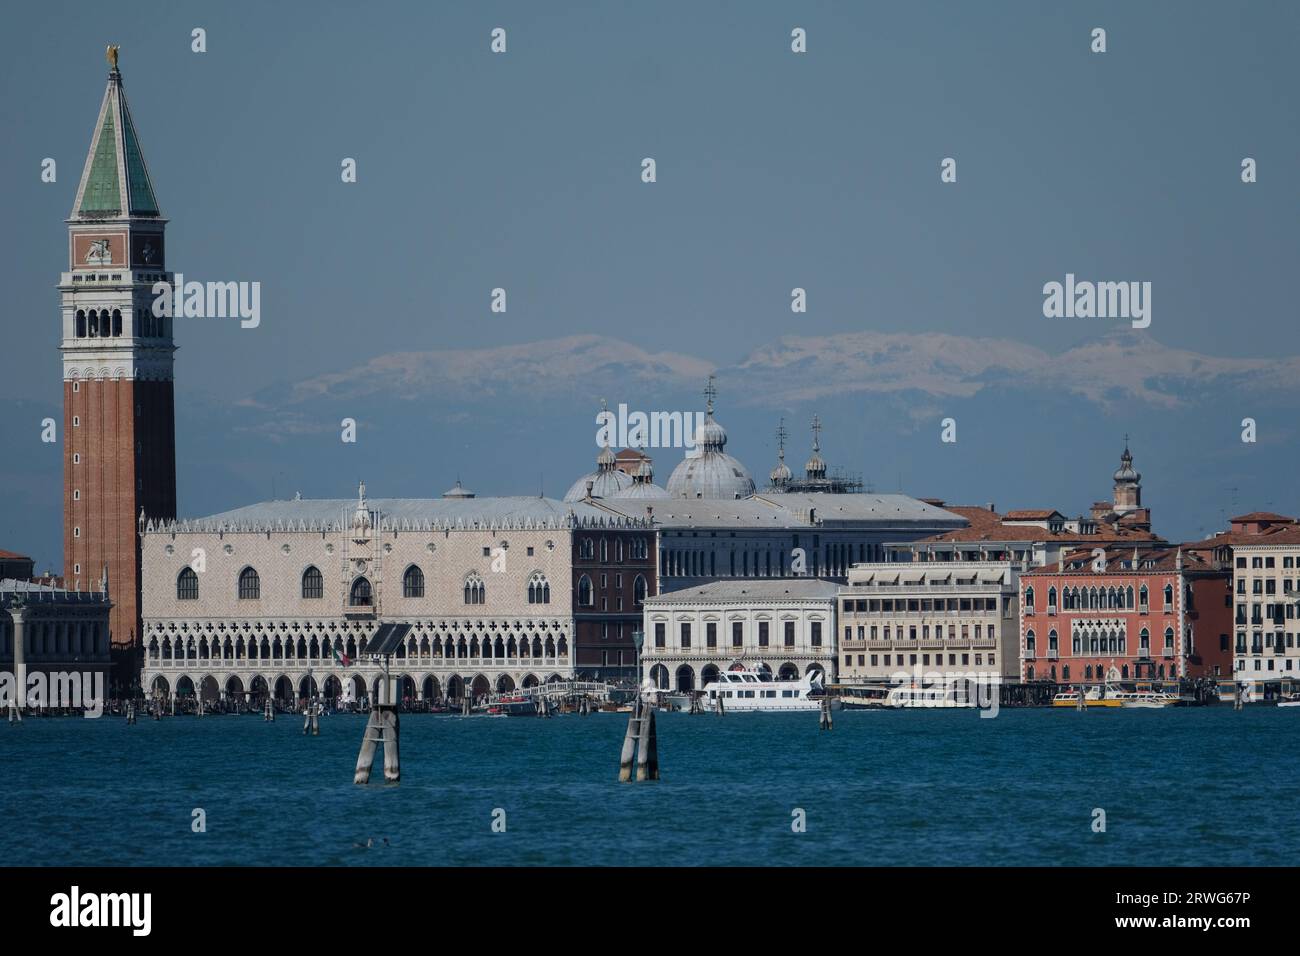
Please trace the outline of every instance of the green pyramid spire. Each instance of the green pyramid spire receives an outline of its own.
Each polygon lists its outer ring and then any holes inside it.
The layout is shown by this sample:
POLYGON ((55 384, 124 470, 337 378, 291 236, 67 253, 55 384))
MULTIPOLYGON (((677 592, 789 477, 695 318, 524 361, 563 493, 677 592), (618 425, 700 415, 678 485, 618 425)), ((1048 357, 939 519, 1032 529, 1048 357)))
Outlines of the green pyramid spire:
POLYGON ((124 93, 120 73, 115 65, 111 72, 75 203, 73 217, 81 219, 100 219, 133 216, 158 217, 160 212, 124 93))

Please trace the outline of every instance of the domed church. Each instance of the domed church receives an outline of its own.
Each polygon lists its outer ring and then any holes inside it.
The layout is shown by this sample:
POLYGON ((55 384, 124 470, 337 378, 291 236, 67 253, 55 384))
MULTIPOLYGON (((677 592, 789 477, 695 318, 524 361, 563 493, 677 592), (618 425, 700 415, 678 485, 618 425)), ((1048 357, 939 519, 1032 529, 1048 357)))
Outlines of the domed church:
POLYGON ((724 451, 727 440, 726 430, 714 419, 713 408, 716 389, 711 375, 705 391, 707 401, 705 421, 695 438, 696 450, 675 467, 667 483, 667 496, 674 498, 735 500, 749 497, 755 494, 756 486, 746 467, 738 460, 724 451))

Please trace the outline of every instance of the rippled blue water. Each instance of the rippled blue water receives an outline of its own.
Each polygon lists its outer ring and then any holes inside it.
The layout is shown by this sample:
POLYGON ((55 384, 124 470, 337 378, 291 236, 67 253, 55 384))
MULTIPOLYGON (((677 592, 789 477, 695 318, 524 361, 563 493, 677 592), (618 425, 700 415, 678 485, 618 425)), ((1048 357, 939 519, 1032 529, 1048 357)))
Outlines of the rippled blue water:
POLYGON ((816 714, 699 716, 660 714, 659 745, 663 780, 639 785, 615 782, 625 715, 537 719, 407 715, 402 718, 402 782, 357 787, 351 781, 365 718, 336 715, 323 719, 321 737, 303 737, 300 721, 284 716, 270 724, 255 716, 180 717, 128 726, 122 719, 29 719, 19 727, 1 726, 0 852, 8 864, 384 864, 924 864, 1221 865, 1294 864, 1300 833, 1298 806, 1300 709, 1210 707, 1159 711, 1010 710, 985 720, 970 712, 840 712, 833 732, 818 732, 816 714), (207 833, 191 832, 193 808, 206 810, 207 833), (1106 810, 1107 833, 1092 833, 1093 808, 1106 810), (793 809, 807 811, 806 833, 791 832, 793 809), (506 833, 490 830, 494 808, 506 810, 506 833))

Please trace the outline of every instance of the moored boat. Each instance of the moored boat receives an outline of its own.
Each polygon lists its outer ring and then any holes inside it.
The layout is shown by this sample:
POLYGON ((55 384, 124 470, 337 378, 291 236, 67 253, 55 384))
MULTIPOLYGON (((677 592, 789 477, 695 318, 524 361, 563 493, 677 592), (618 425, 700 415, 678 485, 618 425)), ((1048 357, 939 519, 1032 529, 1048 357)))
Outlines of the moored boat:
MULTIPOLYGON (((1084 692, 1084 705, 1089 708, 1096 707, 1116 708, 1122 706, 1122 702, 1114 696, 1114 690, 1107 685, 1091 685, 1084 692)), ((1057 693, 1052 699, 1052 707, 1078 708, 1079 690, 1070 690, 1057 693)))
MULTIPOLYGON (((723 713, 744 712, 790 712, 819 710, 827 696, 820 671, 812 671, 802 677, 791 680, 774 679, 769 670, 736 663, 704 686, 701 701, 706 710, 716 712, 720 706, 723 713)), ((839 701, 830 697, 832 707, 838 709, 839 701)))

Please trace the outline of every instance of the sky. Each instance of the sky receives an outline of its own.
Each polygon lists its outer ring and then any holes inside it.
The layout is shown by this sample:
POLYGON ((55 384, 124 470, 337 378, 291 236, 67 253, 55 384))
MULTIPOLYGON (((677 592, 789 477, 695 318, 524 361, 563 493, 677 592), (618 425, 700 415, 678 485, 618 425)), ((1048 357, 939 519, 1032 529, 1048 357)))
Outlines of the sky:
MULTIPOLYGON (((719 418, 760 483, 776 460, 772 430, 787 415, 796 467, 807 454, 811 413, 827 419, 827 457, 890 491, 1077 513, 1104 496, 1128 433, 1160 533, 1183 539, 1214 530, 1233 509, 1300 510, 1288 476, 1296 471, 1295 192, 1300 156, 1296 4, 950 2, 364 3, 40 3, 6 4, 0 104, 0 260, 11 301, 0 353, 0 546, 60 567, 60 452, 40 442, 40 419, 60 416, 58 275, 66 266, 66 223, 106 81, 105 44, 119 43, 126 94, 168 227, 168 266, 194 280, 261 282, 261 325, 209 318, 176 322, 179 510, 204 515, 287 492, 342 497, 364 476, 373 493, 436 495, 459 476, 481 493, 560 493, 590 466, 599 398, 645 410, 699 408, 702 371, 719 373, 719 418), (1138 334, 1118 320, 1044 317, 1042 287, 1066 277, 1152 283, 1151 326, 1138 334), (337 424, 349 413, 362 423, 362 441, 343 446, 337 424), (940 443, 940 420, 957 419, 958 443, 940 443), (1242 443, 1240 422, 1259 420, 1259 442, 1242 443), (1242 157, 1257 160, 1258 182, 1241 182, 1242 157), (792 28, 807 30, 807 53, 790 51, 792 28), (791 312, 792 288, 807 290, 808 311, 791 312), (344 157, 357 160, 357 183, 340 181, 344 157), (939 181, 943 158, 956 159, 956 183, 939 181), (506 29, 506 53, 488 49, 494 27, 506 29), (43 158, 57 160, 57 182, 40 181, 43 158), (495 287, 507 289, 506 313, 489 310, 495 287), (1091 52, 1093 28, 1106 29, 1106 53, 1091 52), (643 158, 655 158, 657 182, 641 182, 643 158), (191 51, 193 28, 206 30, 207 52, 191 51)), ((662 484, 677 455, 656 457, 662 484)))

